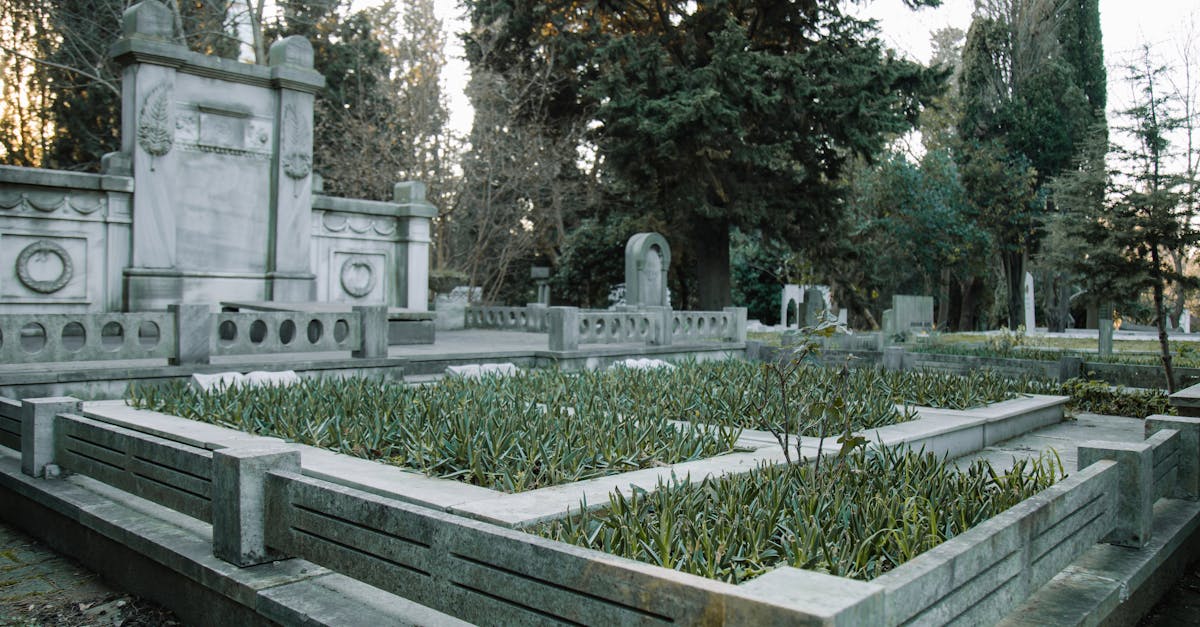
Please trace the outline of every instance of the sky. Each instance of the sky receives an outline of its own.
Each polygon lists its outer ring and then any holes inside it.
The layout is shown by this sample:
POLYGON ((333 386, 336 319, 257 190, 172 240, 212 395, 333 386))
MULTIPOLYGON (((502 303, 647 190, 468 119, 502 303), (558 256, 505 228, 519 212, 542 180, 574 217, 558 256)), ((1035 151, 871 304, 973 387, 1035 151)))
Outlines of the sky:
MULTIPOLYGON (((1132 93, 1121 69, 1122 63, 1136 53, 1144 41, 1152 44, 1167 61, 1175 54, 1174 47, 1191 19, 1200 35, 1200 0, 1100 0, 1104 50, 1109 82, 1108 97, 1110 112, 1125 108, 1132 93)), ((974 0, 945 0, 940 8, 913 11, 905 7, 901 0, 876 0, 861 7, 861 14, 879 21, 882 40, 901 54, 922 62, 928 62, 931 52, 929 36, 932 31, 948 26, 954 26, 965 30, 969 27, 974 0)), ((443 77, 443 87, 448 99, 451 128, 464 136, 470 131, 472 111, 464 91, 470 70, 462 56, 461 42, 456 34, 467 27, 457 0, 435 0, 435 11, 447 30, 448 60, 443 77)), ((355 0, 355 6, 369 4, 372 0, 355 0)))
MULTIPOLYGON (((1105 60, 1108 78, 1109 113, 1126 108, 1132 94, 1131 87, 1125 79, 1123 64, 1138 54, 1143 44, 1148 42, 1165 61, 1176 55, 1175 48, 1189 21, 1194 22, 1200 36, 1200 0, 1099 0, 1105 60)), ((974 0, 945 0, 940 8, 914 11, 907 9, 900 0, 876 0, 863 8, 862 15, 879 20, 882 40, 888 45, 906 56, 922 62, 928 62, 931 52, 929 36, 931 32, 947 26, 955 26, 965 31, 969 27, 974 0)))

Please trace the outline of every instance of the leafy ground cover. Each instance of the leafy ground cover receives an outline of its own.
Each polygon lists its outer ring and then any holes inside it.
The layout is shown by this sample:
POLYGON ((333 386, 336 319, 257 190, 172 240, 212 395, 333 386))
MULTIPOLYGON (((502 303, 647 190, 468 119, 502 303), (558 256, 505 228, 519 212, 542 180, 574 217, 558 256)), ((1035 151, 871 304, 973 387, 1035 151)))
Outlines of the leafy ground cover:
POLYGON ((805 436, 880 427, 916 418, 915 405, 964 410, 1012 398, 1024 393, 1058 393, 1057 387, 1031 379, 1010 379, 990 371, 976 371, 966 376, 924 371, 889 372, 879 368, 829 368, 812 365, 788 366, 785 381, 777 377, 778 370, 767 364, 730 360, 692 364, 672 370, 633 371, 607 375, 608 388, 627 398, 639 399, 637 412, 699 422, 765 430, 799 423, 805 436))
POLYGON ((975 407, 1035 390, 1030 382, 1012 381, 986 371, 963 376, 935 373, 796 366, 782 388, 769 379, 769 366, 737 360, 686 364, 673 369, 642 370, 620 369, 567 374, 554 370, 533 370, 517 376, 476 379, 446 379, 435 384, 414 387, 360 378, 306 380, 294 387, 232 388, 203 392, 178 383, 160 387, 134 386, 128 395, 133 406, 315 446, 504 491, 517 492, 644 468, 710 457, 733 451, 743 427, 827 436, 915 419, 914 405, 954 408, 975 407), (705 429, 689 428, 679 422, 705 423, 705 429))
POLYGON ((306 380, 291 387, 233 388, 202 392, 181 384, 133 387, 128 395, 133 406, 298 442, 415 469, 428 474, 511 492, 517 492, 643 468, 715 456, 732 451, 741 429, 731 426, 704 430, 676 428, 663 414, 642 413, 631 419, 634 400, 607 392, 603 374, 566 375, 556 370, 536 370, 511 378, 488 377, 474 380, 446 379, 434 385, 412 387, 362 378, 306 380))
MULTIPOLYGON (((1077 355, 1088 361, 1136 365, 1161 365, 1158 340, 1114 340, 1112 355, 1100 356, 1097 352, 1097 341, 1089 338, 1076 338, 1026 335, 1020 330, 1014 332, 1003 330, 999 333, 989 335, 963 333, 935 335, 921 341, 908 349, 914 352, 985 357, 1055 361, 1066 355, 1077 355)), ((1200 343, 1183 341, 1170 342, 1174 365, 1182 367, 1200 367, 1200 343)))
POLYGON ((1068 407, 1073 410, 1115 416, 1124 416, 1143 419, 1151 415, 1160 414, 1173 415, 1178 412, 1170 405, 1168 394, 1163 390, 1113 387, 1102 381, 1071 379, 1061 385, 1061 393, 1071 397, 1068 407))
POLYGON ((613 493, 606 507, 560 519, 531 530, 541 536, 731 583, 743 582, 782 564, 867 581, 1005 510, 1065 476, 1060 460, 1050 457, 1020 461, 1008 472, 998 472, 982 460, 962 471, 934 454, 897 449, 874 451, 857 450, 823 465, 766 465, 748 473, 693 483, 676 479, 651 492, 613 493))

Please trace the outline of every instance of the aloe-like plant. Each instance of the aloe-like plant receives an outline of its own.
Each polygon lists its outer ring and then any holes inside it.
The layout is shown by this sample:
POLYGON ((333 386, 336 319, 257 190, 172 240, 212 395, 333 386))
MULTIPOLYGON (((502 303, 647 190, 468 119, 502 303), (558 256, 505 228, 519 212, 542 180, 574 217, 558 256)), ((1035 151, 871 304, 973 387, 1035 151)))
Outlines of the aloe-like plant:
POLYGON ((692 482, 682 478, 660 483, 655 491, 613 492, 606 507, 589 511, 585 502, 578 513, 529 530, 545 537, 731 583, 740 583, 784 564, 868 581, 1048 487, 1065 475, 1057 455, 1018 461, 1010 470, 1001 472, 981 460, 960 471, 953 462, 929 453, 887 447, 878 451, 855 450, 819 473, 813 465, 784 464, 758 467, 753 472, 692 482))
POLYGON ((635 411, 636 403, 605 388, 603 374, 589 373, 573 376, 554 370, 541 370, 515 377, 487 377, 478 380, 446 379, 434 385, 413 387, 361 378, 304 380, 296 386, 255 388, 234 387, 202 392, 177 383, 162 387, 136 386, 128 394, 132 405, 403 466, 438 476, 512 492, 571 482, 631 470, 715 456, 734 450, 740 427, 717 425, 707 429, 680 428, 663 414, 635 411))

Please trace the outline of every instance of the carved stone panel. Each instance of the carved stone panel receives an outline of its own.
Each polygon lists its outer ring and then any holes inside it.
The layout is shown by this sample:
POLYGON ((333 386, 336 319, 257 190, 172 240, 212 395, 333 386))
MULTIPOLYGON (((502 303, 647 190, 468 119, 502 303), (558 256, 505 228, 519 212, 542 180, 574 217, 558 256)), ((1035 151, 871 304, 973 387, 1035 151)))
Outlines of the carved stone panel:
POLYGON ((176 137, 182 149, 190 151, 206 152, 265 161, 270 159, 272 147, 272 121, 269 117, 238 111, 217 108, 200 104, 183 104, 176 116, 176 137))
POLYGON ((104 219, 107 200, 101 192, 63 189, 44 190, 31 187, 23 188, 14 186, 0 191, 0 216, 24 214, 39 216, 78 219, 104 219))
POLYGON ((245 146, 246 117, 242 115, 236 115, 221 111, 213 111, 201 109, 199 113, 199 143, 210 147, 243 150, 245 146))
POLYGON ((387 288, 388 257, 385 253, 346 251, 333 251, 328 273, 326 273, 331 300, 338 302, 352 302, 357 304, 378 303, 386 302, 387 288))
POLYGON ((393 217, 351 213, 334 212, 330 211, 319 213, 319 219, 313 220, 313 234, 319 236, 335 236, 348 237, 356 239, 382 239, 388 241, 395 241, 399 239, 397 231, 397 219, 393 217))
POLYGON ((66 237, 47 234, 43 235, 0 233, 0 296, 5 300, 52 300, 56 301, 87 298, 87 243, 84 237, 66 237))

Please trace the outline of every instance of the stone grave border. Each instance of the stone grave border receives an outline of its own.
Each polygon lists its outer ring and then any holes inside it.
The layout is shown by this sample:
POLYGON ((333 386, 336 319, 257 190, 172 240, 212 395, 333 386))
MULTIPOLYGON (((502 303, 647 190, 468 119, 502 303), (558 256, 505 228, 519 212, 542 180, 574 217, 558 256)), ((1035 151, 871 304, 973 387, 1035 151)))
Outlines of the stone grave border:
MULTIPOLYGON (((699 481, 706 477, 748 472, 763 463, 781 463, 786 459, 773 435, 765 431, 745 430, 737 445, 742 451, 655 468, 642 469, 511 494, 449 479, 433 478, 411 470, 301 444, 288 445, 301 452, 303 474, 359 490, 508 527, 523 528, 564 516, 585 502, 592 508, 606 507, 610 492, 635 488, 652 492, 662 483, 677 477, 699 481)), ((1030 395, 970 410, 951 410, 917 407, 918 419, 863 432, 871 441, 886 445, 902 445, 956 458, 1025 432, 1062 421, 1067 397, 1030 395)), ((152 411, 132 408, 120 400, 82 402, 79 412, 84 417, 187 445, 210 450, 256 442, 279 442, 235 430, 152 411)), ((819 450, 835 455, 840 446, 829 436, 823 444, 817 437, 800 437, 803 454, 812 460, 819 450)), ((681 428, 691 427, 691 423, 678 423, 681 428)))
MULTIPOLYGON (((422 604, 465 620, 487 624, 536 623, 570 620, 586 624, 685 622, 735 623, 808 620, 829 624, 897 624, 906 622, 993 621, 1004 616, 1099 540, 1138 548, 1150 541, 1158 498, 1197 498, 1199 419, 1158 416, 1147 419, 1147 440, 1141 444, 1087 443, 1080 447, 1080 472, 869 583, 783 567, 738 587, 536 537, 515 530, 405 502, 311 476, 297 447, 244 434, 222 444, 211 440, 234 437, 236 432, 192 422, 199 430, 175 436, 194 443, 165 439, 162 419, 149 433, 89 418, 87 405, 66 397, 0 403, 4 419, 21 421, 20 473, 13 452, 0 456, 0 487, 52 508, 67 508, 54 493, 65 487, 92 484, 77 476, 65 482, 36 478, 71 471, 170 509, 190 514, 196 525, 211 519, 212 553, 232 565, 313 563, 422 604), (302 559, 279 561, 286 554, 302 559)), ((262 614, 273 598, 277 617, 281 583, 303 584, 295 573, 276 585, 247 590, 227 583, 246 571, 230 568, 213 583, 211 566, 190 574, 209 589, 235 588, 225 596, 262 614)), ((116 542, 144 544, 133 531, 99 523, 104 507, 66 513, 116 542)), ((1000 418, 1026 414, 995 406, 977 427, 986 442, 989 425, 1021 422, 1000 418)), ((944 425, 961 417, 941 416, 944 425)), ((312 576, 329 574, 314 567, 312 576)))

